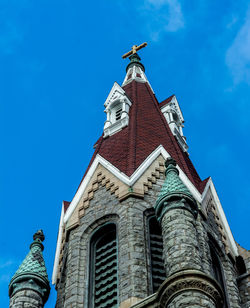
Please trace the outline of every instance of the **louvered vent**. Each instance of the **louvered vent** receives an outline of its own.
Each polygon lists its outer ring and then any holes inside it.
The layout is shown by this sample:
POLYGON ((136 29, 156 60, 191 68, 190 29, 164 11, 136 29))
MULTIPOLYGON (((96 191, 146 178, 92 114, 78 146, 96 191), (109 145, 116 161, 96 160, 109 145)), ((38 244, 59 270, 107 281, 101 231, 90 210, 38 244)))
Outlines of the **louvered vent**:
POLYGON ((117 287, 118 286, 117 279, 117 250, 116 231, 114 223, 106 225, 98 231, 98 235, 95 239, 94 244, 93 251, 95 263, 93 267, 93 275, 92 275, 94 284, 93 291, 94 295, 92 300, 94 308, 106 308, 117 307, 118 299, 117 301, 118 296, 117 287))
POLYGON ((150 246, 151 266, 151 272, 152 282, 153 292, 156 292, 160 286, 166 278, 166 275, 164 267, 163 258, 163 243, 161 229, 157 220, 155 216, 149 217, 150 246))

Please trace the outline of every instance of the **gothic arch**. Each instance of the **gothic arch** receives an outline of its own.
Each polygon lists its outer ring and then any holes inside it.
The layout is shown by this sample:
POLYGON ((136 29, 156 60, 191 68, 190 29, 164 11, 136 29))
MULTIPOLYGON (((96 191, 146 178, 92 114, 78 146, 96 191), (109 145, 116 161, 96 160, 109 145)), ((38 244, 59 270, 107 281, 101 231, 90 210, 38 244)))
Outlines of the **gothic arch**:
POLYGON ((210 256, 211 268, 210 268, 212 276, 215 278, 221 287, 223 291, 224 297, 224 303, 223 308, 228 308, 229 306, 227 281, 226 276, 226 270, 228 266, 228 261, 227 261, 225 253, 222 247, 218 244, 219 243, 209 232, 208 234, 208 242, 210 250, 210 256))

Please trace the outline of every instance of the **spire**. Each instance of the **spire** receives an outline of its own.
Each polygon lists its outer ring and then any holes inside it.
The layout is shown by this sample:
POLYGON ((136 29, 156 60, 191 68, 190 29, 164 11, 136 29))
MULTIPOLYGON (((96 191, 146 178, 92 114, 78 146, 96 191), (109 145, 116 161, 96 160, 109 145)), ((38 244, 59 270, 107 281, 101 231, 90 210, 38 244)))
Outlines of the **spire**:
POLYGON ((160 193, 156 202, 155 207, 156 215, 160 218, 162 217, 162 213, 166 211, 162 209, 166 206, 168 208, 168 201, 173 201, 180 200, 186 202, 189 206, 185 205, 186 208, 192 210, 193 215, 197 215, 196 202, 192 195, 188 189, 181 180, 179 176, 179 171, 176 166, 176 162, 173 158, 169 157, 165 163, 166 170, 165 175, 166 173, 166 178, 160 193))
POLYGON ((141 59, 137 53, 132 54, 129 58, 130 60, 130 63, 127 65, 126 72, 128 72, 129 68, 135 66, 139 66, 143 71, 144 72, 145 72, 145 68, 143 64, 139 61, 141 61, 141 59))
POLYGON ((129 57, 130 61, 130 62, 127 66, 126 70, 126 74, 122 87, 135 80, 138 82, 145 83, 146 81, 149 85, 152 91, 153 91, 151 87, 145 74, 145 69, 144 65, 140 62, 142 60, 141 59, 137 53, 137 51, 147 46, 147 43, 144 43, 138 46, 136 45, 132 46, 132 50, 128 52, 121 57, 124 59, 128 57, 129 57))
POLYGON ((30 289, 35 291, 39 293, 42 297, 44 304, 47 300, 49 295, 50 290, 49 281, 42 252, 44 248, 42 243, 45 238, 42 230, 38 230, 33 236, 33 241, 30 246, 30 250, 26 257, 12 278, 9 287, 9 296, 11 297, 17 292, 26 289, 30 289))

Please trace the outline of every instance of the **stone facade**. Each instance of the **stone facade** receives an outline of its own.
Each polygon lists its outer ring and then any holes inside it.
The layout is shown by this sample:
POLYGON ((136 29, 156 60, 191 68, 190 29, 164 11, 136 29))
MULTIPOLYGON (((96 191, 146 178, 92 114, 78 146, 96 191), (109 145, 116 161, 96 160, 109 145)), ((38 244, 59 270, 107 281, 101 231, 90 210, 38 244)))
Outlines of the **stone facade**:
POLYGON ((133 67, 138 73, 138 79, 131 80, 131 75, 126 76, 126 83, 122 89, 116 83, 107 99, 111 98, 115 108, 125 103, 119 95, 115 96, 115 89, 130 99, 131 105, 126 116, 128 121, 124 127, 119 127, 119 115, 113 125, 117 125, 121 130, 102 136, 95 145, 95 151, 88 169, 72 201, 62 210, 53 276, 58 294, 56 308, 100 308, 113 307, 110 303, 118 302, 117 306, 123 308, 161 307, 174 308, 196 307, 209 308, 249 308, 249 281, 250 259, 248 253, 237 248, 211 178, 201 180, 177 135, 171 131, 163 111, 168 109, 170 119, 175 120, 181 125, 179 133, 182 132, 183 117, 176 99, 173 106, 173 96, 159 103, 147 80, 141 80, 138 68, 143 67, 138 56, 134 54, 128 67, 133 67), (101 230, 106 230, 107 234, 102 237, 101 230), (112 233, 111 242, 106 238, 112 233), (107 224, 113 225, 111 232, 107 224), (103 240, 103 246, 96 246, 103 240), (152 229, 149 221, 154 221, 152 229), (165 176, 164 161, 167 167, 165 176), (113 260, 109 260, 111 251, 113 260), (179 115, 175 112, 177 107, 179 115))
MULTIPOLYGON (((128 196, 121 200, 113 193, 100 183, 98 185, 83 215, 79 220, 78 224, 66 231, 60 279, 58 279, 57 286, 58 297, 56 307, 60 308, 65 307, 88 307, 89 272, 91 260, 89 258, 90 250, 90 238, 95 230, 107 222, 113 222, 117 225, 118 246, 119 306, 123 308, 132 306, 137 307, 156 307, 163 301, 165 291, 161 288, 153 296, 150 284, 150 264, 149 257, 147 217, 153 213, 155 204, 165 179, 164 172, 160 172, 158 177, 143 196, 128 196)), ((197 208, 198 213, 195 218, 190 211, 174 206, 172 211, 167 211, 161 222, 164 241, 165 264, 167 275, 166 279, 183 271, 192 270, 193 282, 177 294, 169 301, 165 297, 166 307, 231 307, 235 308, 242 307, 248 307, 241 298, 240 294, 247 291, 240 291, 237 282, 238 270, 234 259, 227 253, 218 224, 214 215, 205 215, 198 203, 197 208), (215 242, 219 257, 222 270, 225 296, 218 283, 213 278, 214 276, 209 242, 215 242), (221 301, 213 294, 217 293, 225 300, 226 306, 222 306, 221 301)), ((185 283, 180 281, 181 286, 185 283)))
POLYGON ((42 308, 43 306, 43 302, 42 298, 40 294, 32 290, 26 289, 28 290, 22 290, 14 294, 12 298, 10 300, 10 308, 42 308))

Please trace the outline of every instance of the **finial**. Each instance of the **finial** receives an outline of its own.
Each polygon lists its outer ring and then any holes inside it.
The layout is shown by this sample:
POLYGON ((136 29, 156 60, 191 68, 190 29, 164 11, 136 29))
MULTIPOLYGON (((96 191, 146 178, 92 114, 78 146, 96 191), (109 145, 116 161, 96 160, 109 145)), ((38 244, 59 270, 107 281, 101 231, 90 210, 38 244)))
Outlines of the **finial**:
POLYGON ((41 229, 37 231, 33 236, 33 238, 34 242, 37 238, 38 239, 43 242, 45 239, 45 235, 44 237, 43 230, 41 229))
POLYGON ((176 162, 172 157, 168 157, 165 162, 165 167, 167 168, 170 164, 174 166, 176 166, 176 162))
POLYGON ((166 176, 170 171, 174 171, 177 175, 179 175, 179 171, 176 166, 177 165, 175 160, 171 157, 168 157, 165 162, 166 171, 165 172, 166 176))
POLYGON ((136 54, 138 50, 139 50, 147 46, 147 44, 145 41, 143 44, 139 45, 140 46, 134 45, 132 46, 132 50, 124 54, 122 57, 124 59, 130 56, 131 55, 136 54))

